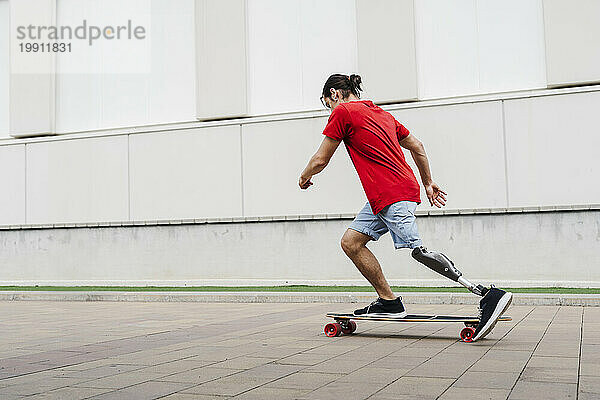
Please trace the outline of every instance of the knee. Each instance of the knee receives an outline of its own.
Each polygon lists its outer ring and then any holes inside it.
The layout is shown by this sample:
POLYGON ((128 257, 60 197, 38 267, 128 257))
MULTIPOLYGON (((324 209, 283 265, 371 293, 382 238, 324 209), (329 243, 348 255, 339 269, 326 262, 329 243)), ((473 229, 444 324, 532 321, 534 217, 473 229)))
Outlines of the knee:
POLYGON ((419 247, 416 247, 412 250, 411 255, 414 259, 420 262, 422 262, 423 255, 427 252, 427 249, 422 246, 417 246, 419 247))
POLYGON ((344 234, 344 235, 341 240, 341 247, 345 253, 346 255, 351 256, 358 253, 360 249, 363 245, 364 244, 359 241, 355 240, 348 234, 344 234))

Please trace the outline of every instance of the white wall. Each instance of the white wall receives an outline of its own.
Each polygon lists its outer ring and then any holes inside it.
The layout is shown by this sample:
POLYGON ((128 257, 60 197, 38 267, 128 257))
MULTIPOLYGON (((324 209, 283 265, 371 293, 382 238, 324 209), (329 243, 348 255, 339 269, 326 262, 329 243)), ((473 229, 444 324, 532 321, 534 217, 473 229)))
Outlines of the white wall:
POLYGON ((79 53, 80 59, 73 59, 78 53, 65 54, 58 57, 57 101, 57 133, 105 128, 131 126, 194 120, 196 113, 195 90, 195 62, 194 39, 195 33, 193 0, 182 0, 175 2, 159 0, 131 2, 121 2, 117 0, 95 0, 84 2, 76 0, 57 0, 57 16, 58 24, 80 25, 83 18, 114 24, 131 19, 138 15, 148 15, 149 9, 142 7, 145 3, 151 5, 150 25, 146 40, 150 48, 148 66, 138 72, 114 73, 122 56, 99 43, 94 44, 91 52, 79 53), (80 71, 72 71, 75 64, 80 67, 80 71))
POLYGON ((0 191, 2 194, 0 197, 0 224, 26 224, 25 213, 25 145, 9 145, 7 146, 0 146, 0 191))
POLYGON ((527 99, 510 100, 505 102, 506 136, 507 140, 509 199, 509 206, 526 206, 580 204, 600 204, 600 185, 598 185, 598 169, 597 162, 600 145, 600 137, 597 132, 597 113, 600 102, 600 92, 593 92, 527 99))
POLYGON ((0 84, 0 138, 9 137, 9 60, 9 7, 8 0, 0 0, 0 84))
POLYGON ((193 121, 196 114, 196 79, 195 56, 195 31, 194 0, 179 0, 175 2, 162 0, 152 0, 151 29, 151 72, 147 79, 148 85, 148 111, 150 123, 164 123, 170 121, 193 121))
POLYGON ((356 36, 356 19, 354 2, 350 0, 330 0, 326 1, 314 0, 300 0, 301 55, 302 73, 302 109, 321 109, 322 105, 319 99, 321 95, 324 83, 331 73, 351 73, 357 71, 356 36))
POLYGON ((589 82, 600 82, 600 54, 598 40, 600 33, 600 3, 596 0, 578 0, 574 2, 559 0, 544 0, 544 14, 548 81, 550 86, 556 86, 578 84, 589 82))
POLYGON ((242 137, 244 185, 244 208, 246 216, 340 213, 353 213, 361 208, 366 200, 355 172, 343 144, 340 145, 328 167, 313 179, 314 185, 305 191, 298 188, 298 179, 307 162, 317 149, 324 137, 321 133, 326 123, 326 118, 309 118, 307 119, 249 124, 242 126, 242 137))
POLYGON ((355 7, 354 0, 333 0, 325 2, 316 0, 248 0, 248 45, 250 108, 250 115, 322 108, 319 99, 326 79, 332 73, 344 73, 353 72, 357 70, 355 7))
POLYGON ((66 223, 112 221, 120 221, 129 219, 128 209, 127 136, 115 136, 28 144, 26 150, 26 189, 27 223, 66 223))
MULTIPOLYGON (((434 180, 448 195, 447 209, 465 209, 507 206, 502 119, 502 106, 500 101, 409 109, 393 112, 396 118, 410 130, 412 134, 423 142, 429 159, 434 180)), ((418 170, 409 152, 405 152, 405 156, 421 185, 421 203, 419 210, 437 209, 430 206, 422 186, 418 170)))
POLYGON ((358 60, 359 71, 365 83, 366 94, 377 102, 395 102, 417 98, 416 53, 415 49, 414 0, 356 0, 358 60))
MULTIPOLYGON (((302 170, 323 139, 322 131, 327 117, 307 117, 296 119, 261 122, 250 120, 237 124, 148 133, 134 133, 112 136, 27 142, 25 154, 19 146, 0 143, 1 163, 0 192, 8 193, 5 213, 0 213, 0 225, 12 224, 157 220, 243 216, 247 217, 355 213, 365 204, 365 195, 343 144, 338 149, 328 167, 313 179, 314 185, 304 192, 297 187, 297 180, 302 170), (20 201, 27 203, 27 219, 17 208, 20 201), (22 190, 23 181, 26 170, 27 186, 22 190)), ((425 144, 434 179, 448 194, 447 210, 462 210, 513 207, 600 204, 600 190, 597 186, 596 150, 600 145, 595 129, 595 111, 600 103, 600 91, 504 100, 396 109, 391 113, 425 144)), ((431 210, 424 192, 419 211, 431 210)), ((418 172, 410 153, 404 154, 417 176, 418 172)))
MULTIPOLYGON (((245 12, 247 31, 241 33, 243 41, 232 53, 247 54, 247 77, 245 63, 223 56, 210 68, 223 73, 227 66, 235 65, 236 76, 245 75, 241 81, 242 89, 204 90, 216 81, 201 68, 196 72, 196 63, 202 64, 202 53, 196 61, 195 38, 202 39, 195 28, 205 22, 197 16, 194 0, 183 0, 176 3, 162 0, 146 0, 151 6, 150 44, 151 52, 150 73, 122 74, 61 73, 57 82, 57 133, 83 130, 185 121, 212 116, 201 111, 215 105, 210 99, 248 100, 246 107, 250 115, 317 109, 321 107, 318 98, 327 75, 335 72, 364 74, 367 98, 371 92, 375 100, 390 101, 415 98, 414 83, 418 77, 418 98, 422 99, 546 87, 546 71, 542 0, 510 0, 503 2, 476 0, 420 0, 414 2, 414 38, 406 32, 411 33, 413 1, 389 2, 378 0, 382 8, 391 10, 387 17, 391 22, 382 23, 376 18, 368 18, 371 6, 376 16, 381 14, 375 3, 350 0, 335 0, 324 2, 316 0, 247 0, 245 12), (197 109, 196 89, 204 108, 197 109), (377 50, 372 43, 381 43, 384 48, 377 50), (414 77, 415 54, 417 73, 414 77)), ((149 11, 135 9, 145 1, 123 3, 116 0, 98 1, 57 0, 58 23, 79 23, 82 18, 92 16, 106 20, 117 20, 149 11)), ((119 63, 118 57, 99 45, 98 50, 77 63, 108 68, 119 63)), ((64 72, 77 55, 58 56, 58 70, 64 72)), ((217 39, 209 41, 213 49, 222 48, 217 39)))
POLYGON ((46 135, 55 133, 55 53, 45 51, 27 52, 21 51, 19 46, 25 41, 17 40, 16 26, 50 26, 55 24, 55 0, 24 0, 10 2, 10 44, 9 125, 10 135, 15 136, 46 135), (36 9, 32 14, 31 9, 36 9))
MULTIPOLYGON (((359 181, 342 144, 327 169, 314 178, 315 185, 305 192, 297 189, 297 179, 302 169, 321 141, 326 117, 313 117, 286 121, 254 122, 227 126, 131 135, 127 146, 127 135, 34 143, 27 144, 27 223, 49 223, 118 220, 143 220, 238 216, 252 216, 353 213, 366 201, 359 181), (107 164, 105 178, 87 179, 98 174, 103 163, 107 164), (100 199, 93 192, 97 185, 105 185, 100 199)), ((600 203, 600 192, 585 183, 594 181, 594 152, 599 143, 594 133, 594 111, 600 102, 600 92, 590 92, 509 100, 493 101, 395 110, 391 113, 425 144, 435 181, 450 195, 446 209, 466 209, 600 203), (563 145, 566 139, 578 147, 570 152, 563 145), (564 190, 557 190, 555 183, 559 181, 564 190)), ((7 158, 5 170, 21 168, 19 159, 7 158)), ((418 178, 418 171, 409 153, 404 153, 418 178)), ((423 192, 421 210, 430 209, 423 192)), ((9 217, 0 224, 13 223, 9 217)), ((11 177, 7 190, 13 190, 11 177)))
POLYGON ((131 135, 129 151, 131 211, 131 218, 135 220, 151 220, 176 218, 181 219, 190 218, 242 216, 242 181, 240 125, 131 135))
POLYGON ((443 0, 415 0, 415 13, 419 98, 423 99, 456 96, 479 93, 504 91, 542 87, 546 87, 544 55, 543 18, 541 0, 511 0, 500 2, 477 0, 458 0, 450 2, 443 0))
POLYGON ((196 34, 197 92, 197 118, 204 120, 248 115, 248 97, 246 37, 247 35, 246 0, 197 0, 196 5, 196 34))
MULTIPOLYGON (((241 16, 248 26, 238 23, 239 43, 235 49, 225 46, 230 54, 244 54, 243 60, 224 56, 209 66, 222 74, 239 77, 240 90, 225 88, 220 92, 212 77, 196 70, 196 39, 202 39, 195 28, 205 23, 197 15, 195 1, 136 0, 123 3, 117 0, 57 0, 57 24, 78 24, 85 17, 91 20, 117 21, 151 12, 149 72, 123 74, 72 72, 67 66, 75 64, 107 72, 122 60, 122 55, 112 53, 107 46, 96 46, 94 52, 83 57, 77 53, 58 56, 56 128, 57 133, 192 120, 207 117, 197 107, 196 96, 207 107, 216 105, 209 99, 248 100, 245 109, 252 115, 320 109, 319 97, 324 81, 331 72, 364 73, 365 87, 375 100, 390 101, 413 99, 415 55, 419 99, 424 99, 546 87, 546 57, 551 86, 597 80, 594 20, 598 7, 593 0, 580 1, 576 7, 554 0, 546 0, 544 14, 541 0, 508 1, 463 0, 375 1, 335 0, 324 2, 316 0, 248 0, 241 16), (224 74, 228 66, 235 66, 233 74, 224 74), (414 22, 414 39, 409 33, 414 22), (414 21, 411 15, 414 4, 414 21)), ((224 47, 216 37, 210 40, 212 50, 224 47)), ((8 0, 0 0, 0 19, 7 8, 8 0)), ((5 95, 0 97, 0 117, 3 104, 8 104, 5 95)), ((6 122, 6 118, 0 118, 0 131, 6 122)), ((9 84, 0 77, 0 87, 9 84)), ((233 113, 242 116, 244 110, 233 113)))
POLYGON ((528 89, 546 87, 546 71, 545 66, 543 10, 541 0, 505 0, 499 1, 477 0, 479 71, 479 79, 480 91, 485 93, 528 89))

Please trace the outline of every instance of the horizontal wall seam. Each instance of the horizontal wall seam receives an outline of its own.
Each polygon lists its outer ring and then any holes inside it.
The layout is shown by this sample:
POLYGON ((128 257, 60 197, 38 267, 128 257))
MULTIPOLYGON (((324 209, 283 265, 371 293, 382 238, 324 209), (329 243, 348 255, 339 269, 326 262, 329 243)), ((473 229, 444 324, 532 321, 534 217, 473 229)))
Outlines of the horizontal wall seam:
MULTIPOLYGON (((56 229, 65 228, 125 227, 142 226, 212 224, 241 223, 269 222, 304 221, 327 220, 349 220, 355 217, 356 213, 320 214, 273 216, 202 218, 177 219, 169 220, 147 220, 125 221, 111 221, 79 223, 37 224, 5 225, 0 225, 0 230, 56 229)), ((425 210, 416 212, 416 216, 425 217, 488 214, 504 214, 535 213, 593 211, 600 210, 600 204, 585 205, 546 206, 524 207, 459 209, 453 210, 425 210)))
MULTIPOLYGON (((270 114, 257 116, 209 121, 183 121, 154 125, 135 126, 107 129, 61 133, 49 136, 30 137, 24 136, 18 138, 0 139, 0 146, 18 144, 70 140, 87 138, 172 131, 195 129, 221 126, 244 125, 259 123, 326 117, 330 114, 325 110, 310 110, 306 111, 270 114)), ((600 91, 600 85, 596 85, 553 89, 541 89, 457 97, 431 100, 413 101, 384 105, 380 106, 387 111, 444 106, 489 102, 505 100, 514 100, 530 98, 594 92, 600 91)))

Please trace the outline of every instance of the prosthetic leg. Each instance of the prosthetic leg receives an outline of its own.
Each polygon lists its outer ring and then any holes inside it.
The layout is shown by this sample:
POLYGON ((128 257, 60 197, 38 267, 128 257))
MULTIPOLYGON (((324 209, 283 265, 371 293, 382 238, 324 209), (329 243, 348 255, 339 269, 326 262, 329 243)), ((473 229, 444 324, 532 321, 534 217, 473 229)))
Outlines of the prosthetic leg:
POLYGON ((454 265, 454 263, 443 254, 435 251, 428 251, 425 247, 421 246, 412 250, 412 257, 434 271, 460 284, 468 289, 473 293, 480 296, 485 296, 489 289, 479 284, 477 286, 462 276, 462 274, 454 265))

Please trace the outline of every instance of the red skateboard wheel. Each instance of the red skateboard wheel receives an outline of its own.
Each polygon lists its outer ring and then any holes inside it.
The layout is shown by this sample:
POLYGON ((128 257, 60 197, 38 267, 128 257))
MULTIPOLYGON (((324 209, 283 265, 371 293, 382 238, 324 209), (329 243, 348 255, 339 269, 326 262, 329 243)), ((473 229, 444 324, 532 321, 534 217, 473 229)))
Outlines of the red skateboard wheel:
POLYGON ((324 331, 325 335, 329 337, 334 337, 339 336, 342 332, 342 328, 340 324, 338 323, 329 323, 325 326, 324 331))
POLYGON ((349 320, 346 326, 342 326, 342 332, 345 334, 351 334, 356 330, 357 326, 355 321, 349 320))
POLYGON ((475 328, 471 327, 466 327, 461 330, 460 335, 461 338, 463 342, 472 342, 474 337, 475 332, 475 328))

